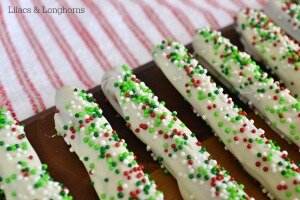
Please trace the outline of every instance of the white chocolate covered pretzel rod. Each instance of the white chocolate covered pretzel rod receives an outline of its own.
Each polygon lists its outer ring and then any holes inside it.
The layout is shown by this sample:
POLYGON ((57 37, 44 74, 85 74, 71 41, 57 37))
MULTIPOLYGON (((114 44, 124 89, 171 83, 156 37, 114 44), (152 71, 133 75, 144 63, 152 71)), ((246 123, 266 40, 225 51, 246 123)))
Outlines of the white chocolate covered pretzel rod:
POLYGON ((154 159, 156 160, 172 174, 177 181, 181 193, 184 199, 195 199, 199 200, 218 199, 250 199, 236 182, 232 181, 231 178, 225 170, 218 165, 216 161, 210 158, 210 155, 196 138, 194 134, 176 117, 176 112, 171 112, 164 106, 164 102, 159 102, 157 97, 153 93, 146 85, 137 78, 126 65, 121 68, 117 68, 105 74, 101 83, 103 91, 107 98, 117 111, 126 121, 128 126, 141 141, 147 145, 147 150, 152 150, 154 159))
POLYGON ((236 18, 237 28, 238 31, 241 35, 241 40, 245 47, 246 51, 252 55, 256 60, 261 60, 265 63, 267 67, 271 68, 272 72, 277 75, 286 86, 296 98, 300 96, 300 46, 292 40, 262 12, 258 10, 248 9, 241 10, 237 15, 237 20, 236 18))
POLYGON ((278 134, 294 143, 299 147, 300 145, 300 102, 292 96, 290 94, 289 90, 282 87, 265 73, 250 57, 247 53, 240 52, 237 47, 231 44, 229 40, 221 36, 221 33, 210 28, 203 28, 198 30, 198 33, 194 36, 193 45, 195 52, 199 57, 207 62, 206 68, 212 73, 219 77, 222 82, 232 87, 232 89, 238 92, 241 99, 250 105, 255 107, 258 113, 265 118, 267 122, 278 134))
POLYGON ((263 130, 255 127, 253 120, 249 120, 245 115, 245 112, 235 106, 231 99, 228 95, 223 93, 223 88, 218 87, 206 73, 207 69, 203 69, 183 45, 171 40, 167 40, 156 46, 152 54, 153 58, 157 65, 173 85, 179 92, 193 107, 195 112, 205 120, 211 127, 215 133, 222 141, 226 147, 239 161, 247 172, 260 182, 265 189, 269 192, 268 195, 271 199, 295 199, 300 198, 300 184, 298 185, 300 178, 299 168, 293 163, 289 159, 286 151, 280 151, 280 147, 272 141, 265 138, 263 130))
POLYGON ((300 42, 300 4, 294 0, 269 0, 267 6, 264 8, 264 12, 279 26, 286 32, 295 39, 299 42, 300 42))
POLYGON ((47 200, 51 199, 60 200, 69 200, 74 199, 68 195, 68 190, 60 183, 56 182, 52 179, 47 171, 47 165, 41 163, 38 156, 26 137, 23 126, 22 126, 14 119, 9 111, 3 108, 0 108, 0 183, 0 187, 4 192, 6 200, 11 200, 15 199, 22 200, 34 200, 32 199, 47 200))
POLYGON ((59 112, 55 114, 55 125, 58 133, 62 134, 67 144, 71 145, 70 150, 75 152, 86 168, 88 172, 94 187, 100 199, 144 199, 159 200, 163 199, 163 194, 157 190, 154 181, 150 180, 148 175, 142 171, 142 166, 139 166, 134 157, 133 153, 127 150, 125 141, 119 138, 117 133, 112 129, 106 118, 102 115, 102 111, 96 103, 91 94, 79 89, 66 86, 58 90, 56 97, 56 106, 59 112))

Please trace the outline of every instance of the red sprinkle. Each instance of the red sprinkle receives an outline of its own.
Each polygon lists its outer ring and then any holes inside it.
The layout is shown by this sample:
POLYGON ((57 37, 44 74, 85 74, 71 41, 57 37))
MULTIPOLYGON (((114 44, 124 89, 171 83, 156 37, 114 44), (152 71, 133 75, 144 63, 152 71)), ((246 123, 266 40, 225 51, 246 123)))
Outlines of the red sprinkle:
POLYGON ((148 125, 146 124, 141 124, 138 126, 144 130, 147 130, 148 129, 148 125))
POLYGON ((268 171, 268 167, 263 167, 263 171, 267 172, 268 171))
POLYGON ((262 164, 258 161, 254 164, 258 167, 262 166, 260 165, 262 164))
POLYGON ((122 191, 123 190, 122 186, 118 186, 117 189, 118 191, 122 191))
POLYGON ((277 190, 282 190, 282 185, 277 185, 277 190))
POLYGON ((201 146, 201 142, 199 141, 197 141, 196 144, 197 146, 201 146))

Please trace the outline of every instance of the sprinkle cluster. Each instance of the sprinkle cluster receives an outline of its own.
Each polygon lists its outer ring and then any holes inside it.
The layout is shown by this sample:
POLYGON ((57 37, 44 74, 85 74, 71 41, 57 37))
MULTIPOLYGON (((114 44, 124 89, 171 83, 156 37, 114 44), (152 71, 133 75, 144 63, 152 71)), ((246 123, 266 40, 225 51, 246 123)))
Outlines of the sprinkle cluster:
MULTIPOLYGON (((149 175, 143 172, 143 166, 137 164, 136 158, 133 153, 128 151, 126 147, 127 145, 124 140, 119 138, 118 134, 111 127, 108 122, 102 114, 102 111, 96 103, 91 94, 76 88, 73 91, 73 96, 71 101, 65 105, 63 105, 63 109, 57 115, 61 115, 64 125, 59 128, 57 126, 58 131, 63 133, 63 136, 66 142, 72 146, 70 150, 76 152, 88 171, 93 184, 98 194, 100 199, 126 199, 130 200, 137 199, 147 199, 152 200, 159 199, 163 199, 163 194, 157 190, 154 181, 150 179, 149 175), (62 116, 68 116, 66 119, 62 116)), ((58 120, 55 125, 59 125, 58 120)))
POLYGON ((238 108, 227 95, 223 93, 223 89, 216 86, 211 77, 206 74, 207 70, 203 69, 183 45, 171 40, 165 40, 153 50, 153 58, 172 83, 187 100, 191 103, 195 110, 210 125, 226 146, 236 157, 250 174, 255 178, 265 184, 264 186, 271 192, 267 195, 271 198, 275 197, 288 198, 292 199, 300 196, 300 168, 290 160, 286 151, 280 151, 280 147, 273 141, 265 138, 264 131, 255 127, 252 120, 248 120, 245 112, 238 108), (167 76, 172 72, 177 76, 167 76))
POLYGON ((14 114, 10 114, 6 109, 0 108, 0 153, 1 157, 0 166, 0 187, 5 193, 0 193, 1 197, 5 195, 6 199, 60 199, 69 200, 74 199, 68 195, 68 190, 60 183, 54 182, 47 171, 47 164, 41 164, 37 155, 27 139, 24 131, 24 127, 20 125, 18 121, 14 120, 14 114))
POLYGON ((234 87, 234 89, 240 93, 240 97, 247 100, 249 105, 253 105, 258 111, 268 122, 275 131, 293 142, 300 147, 300 102, 291 96, 288 90, 281 86, 271 78, 252 60, 248 54, 239 51, 237 47, 231 44, 228 39, 221 36, 220 32, 208 28, 204 28, 199 30, 193 44, 196 48, 197 54, 206 60, 215 71, 234 87), (205 51, 199 49, 205 47, 205 51))
POLYGON ((299 2, 297 3, 292 0, 277 0, 281 7, 281 9, 284 13, 290 17, 288 20, 288 24, 289 23, 293 26, 295 30, 300 30, 300 7, 299 2))
POLYGON ((196 138, 194 134, 176 117, 177 112, 171 112, 164 106, 165 102, 159 102, 157 97, 153 93, 146 85, 137 78, 127 66, 122 66, 121 74, 115 82, 114 86, 119 89, 116 94, 126 121, 128 126, 142 141, 148 145, 147 150, 153 150, 153 158, 169 171, 177 180, 181 187, 181 191, 185 190, 190 196, 185 198, 195 199, 200 194, 211 198, 230 199, 246 199, 250 198, 243 192, 243 185, 239 185, 233 181, 226 170, 218 165, 216 161, 210 158, 209 154, 206 150, 196 138), (210 190, 204 189, 208 187, 210 190))
POLYGON ((247 8, 240 12, 237 16, 237 21, 242 37, 247 43, 249 45, 257 51, 263 61, 272 69, 274 73, 278 75, 288 87, 296 98, 300 95, 300 84, 299 80, 300 70, 300 48, 298 44, 293 41, 277 26, 263 13, 260 11, 247 8))

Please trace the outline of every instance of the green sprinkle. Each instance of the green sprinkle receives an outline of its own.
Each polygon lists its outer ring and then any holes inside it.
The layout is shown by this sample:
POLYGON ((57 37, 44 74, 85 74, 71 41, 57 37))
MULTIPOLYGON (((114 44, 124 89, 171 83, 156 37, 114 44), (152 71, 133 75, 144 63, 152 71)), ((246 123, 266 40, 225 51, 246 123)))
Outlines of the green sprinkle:
POLYGON ((218 126, 221 127, 223 126, 223 122, 218 122, 218 126))

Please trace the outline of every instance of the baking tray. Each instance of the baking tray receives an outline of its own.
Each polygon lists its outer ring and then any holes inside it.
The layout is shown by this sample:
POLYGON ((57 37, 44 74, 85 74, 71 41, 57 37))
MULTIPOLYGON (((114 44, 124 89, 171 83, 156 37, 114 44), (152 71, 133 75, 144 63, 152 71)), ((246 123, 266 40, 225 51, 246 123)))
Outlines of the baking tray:
MULTIPOLYGON (((55 135, 54 121, 53 117, 56 109, 53 107, 21 122, 25 125, 26 135, 39 156, 42 162, 48 164, 50 174, 54 179, 63 183, 70 190, 70 194, 77 200, 96 200, 98 197, 91 183, 87 172, 75 153, 71 153, 63 138, 55 135)), ((207 149, 210 154, 217 160, 220 165, 224 166, 237 181, 245 185, 245 190, 249 195, 258 199, 268 199, 267 195, 262 193, 260 184, 249 176, 242 168, 236 159, 229 152, 224 150, 224 145, 214 136, 210 127, 200 118, 193 113, 191 107, 175 89, 158 68, 153 61, 150 62, 135 69, 134 72, 138 78, 145 82, 161 100, 166 101, 166 106, 170 111, 177 110, 178 116, 197 137, 207 149)), ((159 164, 153 161, 150 152, 146 152, 146 147, 125 125, 123 120, 106 100, 99 85, 89 91, 93 94, 103 111, 105 116, 115 130, 119 133, 120 137, 125 139, 128 144, 128 149, 134 152, 137 157, 138 162, 145 167, 144 171, 150 174, 155 181, 159 188, 165 194, 165 199, 176 200, 182 199, 175 179, 170 175, 164 174, 159 164)), ((267 137, 276 141, 281 147, 289 152, 291 158, 297 162, 300 162, 300 157, 296 150, 272 130, 268 126, 261 118, 255 115, 253 111, 240 101, 224 87, 225 91, 232 97, 237 105, 241 107, 248 113, 248 117, 254 119, 257 127, 265 130, 267 137)), ((230 39, 232 43, 243 49, 233 25, 220 29, 224 36, 230 39)), ((190 43, 187 47, 192 51, 190 43)), ((222 86, 215 78, 216 82, 222 86)))

